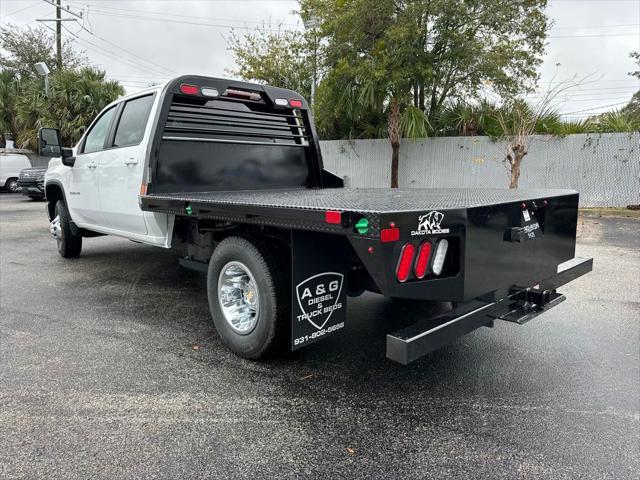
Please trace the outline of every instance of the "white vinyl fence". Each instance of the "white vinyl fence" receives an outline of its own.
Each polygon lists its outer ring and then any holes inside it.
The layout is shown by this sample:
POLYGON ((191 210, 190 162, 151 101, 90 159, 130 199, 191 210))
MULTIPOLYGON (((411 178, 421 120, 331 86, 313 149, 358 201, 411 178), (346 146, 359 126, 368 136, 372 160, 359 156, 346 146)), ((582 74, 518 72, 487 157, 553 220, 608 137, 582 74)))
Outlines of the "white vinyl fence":
MULTIPOLYGON (((519 188, 570 188, 580 192, 580 204, 584 207, 623 207, 640 204, 640 132, 633 133, 587 134, 570 135, 562 138, 547 136, 535 136, 531 142, 528 155, 523 160, 519 188)), ((417 141, 403 140, 400 150, 399 185, 406 188, 435 187, 475 187, 508 188, 509 172, 504 161, 505 143, 485 137, 438 137, 417 141)), ((387 139, 378 140, 322 141, 321 146, 325 168, 346 179, 346 185, 354 187, 387 187, 390 183, 391 148, 387 139)))

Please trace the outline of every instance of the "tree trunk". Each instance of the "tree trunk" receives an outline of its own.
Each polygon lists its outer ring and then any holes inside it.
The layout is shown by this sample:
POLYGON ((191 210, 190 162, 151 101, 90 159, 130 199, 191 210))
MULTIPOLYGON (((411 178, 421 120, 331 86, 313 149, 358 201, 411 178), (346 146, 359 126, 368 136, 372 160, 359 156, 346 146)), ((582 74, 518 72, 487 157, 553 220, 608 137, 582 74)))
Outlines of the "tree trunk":
POLYGON ((399 158, 399 151, 400 145, 392 143, 392 151, 391 174, 391 188, 398 188, 398 180, 399 158))
POLYGON ((391 105, 388 120, 388 128, 389 138, 392 148, 391 177, 391 188, 398 188, 399 151, 400 145, 400 107, 395 96, 391 101, 391 105))
POLYGON ((507 157, 509 160, 511 168, 510 173, 510 180, 509 189, 517 189, 520 175, 521 171, 521 164, 524 157, 527 153, 523 147, 519 146, 513 149, 513 154, 508 155, 507 157))

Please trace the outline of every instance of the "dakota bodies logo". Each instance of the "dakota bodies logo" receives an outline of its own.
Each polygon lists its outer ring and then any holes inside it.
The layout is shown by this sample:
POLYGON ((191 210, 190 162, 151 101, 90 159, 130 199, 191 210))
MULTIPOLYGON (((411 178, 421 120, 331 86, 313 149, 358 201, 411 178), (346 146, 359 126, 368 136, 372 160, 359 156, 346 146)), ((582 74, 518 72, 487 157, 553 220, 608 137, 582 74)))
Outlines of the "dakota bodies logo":
POLYGON ((314 327, 319 330, 322 330, 332 316, 333 312, 342 308, 344 306, 339 301, 343 283, 344 275, 336 272, 324 272, 308 278, 296 286, 297 301, 303 314, 297 316, 298 321, 306 320, 314 327))
POLYGON ((432 211, 419 217, 418 226, 417 230, 411 232, 412 236, 432 234, 445 234, 450 232, 450 229, 446 228, 441 228, 441 223, 444 218, 444 214, 437 211, 432 211))

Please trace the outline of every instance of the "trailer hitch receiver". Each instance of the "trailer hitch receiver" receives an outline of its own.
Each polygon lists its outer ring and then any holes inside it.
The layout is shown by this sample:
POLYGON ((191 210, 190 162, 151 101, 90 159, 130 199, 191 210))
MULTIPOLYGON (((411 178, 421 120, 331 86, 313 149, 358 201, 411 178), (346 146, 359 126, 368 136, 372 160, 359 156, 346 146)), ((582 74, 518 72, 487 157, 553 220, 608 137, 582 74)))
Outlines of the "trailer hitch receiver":
POLYGON ((459 304, 451 311, 439 317, 426 319, 387 335, 386 356, 390 359, 405 365, 421 357, 482 326, 489 325, 496 319, 522 324, 527 322, 565 300, 565 296, 556 292, 556 288, 592 270, 592 259, 575 258, 558 266, 557 274, 540 282, 535 288, 514 288, 504 297, 495 301, 472 300, 459 304))

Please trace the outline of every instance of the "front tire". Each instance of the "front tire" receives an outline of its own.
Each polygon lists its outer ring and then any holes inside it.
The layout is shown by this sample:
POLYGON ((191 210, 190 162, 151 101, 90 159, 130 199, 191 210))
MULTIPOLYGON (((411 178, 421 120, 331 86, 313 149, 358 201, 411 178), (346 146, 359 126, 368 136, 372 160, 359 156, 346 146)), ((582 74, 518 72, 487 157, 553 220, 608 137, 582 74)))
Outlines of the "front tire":
POLYGON ((17 193, 21 191, 21 189, 17 178, 10 178, 6 181, 5 186, 6 190, 10 193, 17 193))
POLYGON ((278 262, 272 250, 268 256, 264 246, 240 237, 228 237, 215 248, 209 263, 207 280, 208 300, 215 327, 226 346, 236 354, 244 358, 256 360, 274 352, 286 339, 286 329, 289 312, 288 269, 278 262))
POLYGON ((58 200, 55 207, 54 217, 50 224, 51 234, 56 240, 59 254, 64 258, 75 258, 80 255, 82 247, 82 238, 79 233, 74 233, 70 221, 70 216, 65 204, 62 200, 58 200))

